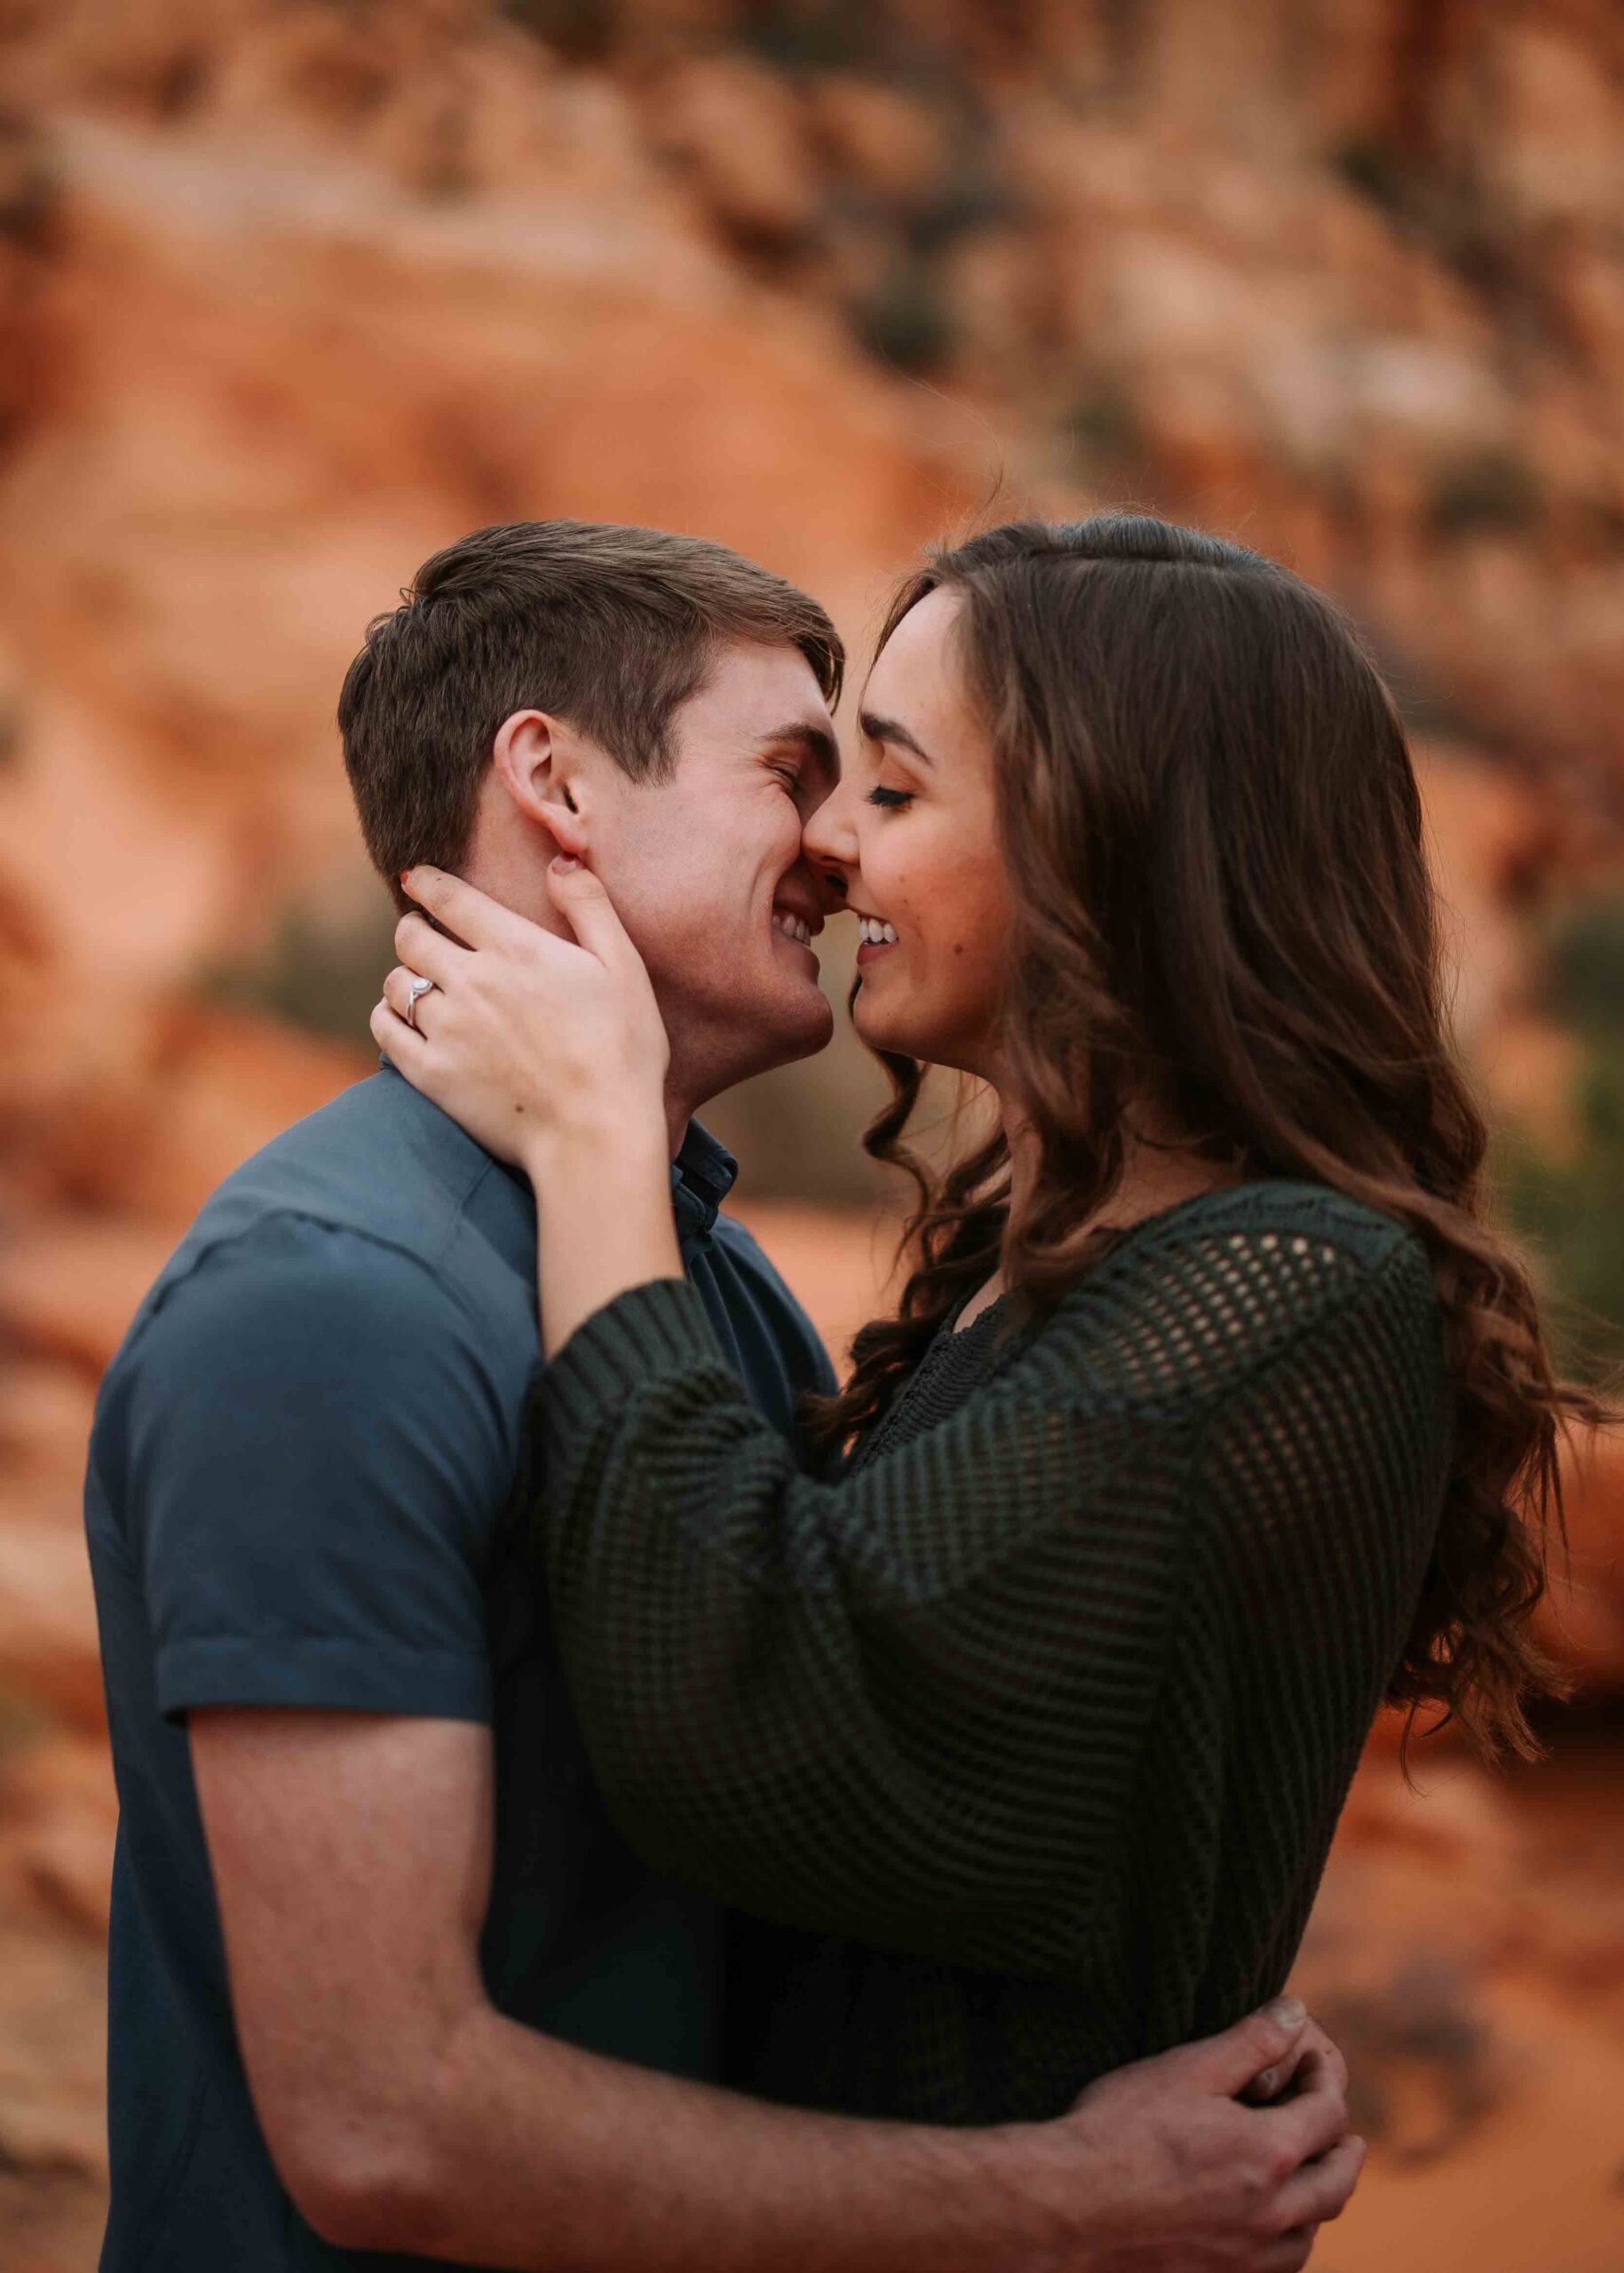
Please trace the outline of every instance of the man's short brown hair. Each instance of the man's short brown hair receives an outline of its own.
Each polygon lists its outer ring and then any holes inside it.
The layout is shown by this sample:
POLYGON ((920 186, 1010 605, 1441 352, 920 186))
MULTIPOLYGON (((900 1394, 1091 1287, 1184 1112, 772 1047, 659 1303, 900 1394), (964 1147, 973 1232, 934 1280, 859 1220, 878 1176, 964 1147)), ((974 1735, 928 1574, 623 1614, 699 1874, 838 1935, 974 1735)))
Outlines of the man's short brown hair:
POLYGON ((401 870, 421 861, 453 870, 466 858, 480 780, 500 725, 515 711, 534 708, 564 718, 601 745, 634 779, 661 779, 675 763, 669 733, 673 713, 702 686, 716 645, 732 639, 796 645, 805 656, 828 701, 837 700, 844 669, 843 644, 824 611, 804 592, 723 546, 702 539, 633 527, 549 520, 487 527, 436 553, 419 569, 400 607, 375 620, 345 680, 337 709, 345 764, 370 858, 393 889, 401 870))

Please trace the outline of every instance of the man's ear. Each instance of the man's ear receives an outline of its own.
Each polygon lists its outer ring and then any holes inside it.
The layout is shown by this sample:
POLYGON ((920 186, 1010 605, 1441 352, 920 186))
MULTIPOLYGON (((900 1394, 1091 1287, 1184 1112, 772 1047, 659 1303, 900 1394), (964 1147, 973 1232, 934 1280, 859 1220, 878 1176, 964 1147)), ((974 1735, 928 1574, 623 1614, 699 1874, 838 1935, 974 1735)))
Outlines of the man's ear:
POLYGON ((498 728, 492 748, 495 776, 522 817, 550 835, 562 853, 583 859, 590 847, 588 815, 582 809, 582 774, 576 763, 576 741, 566 725, 539 710, 524 710, 510 715, 498 728))

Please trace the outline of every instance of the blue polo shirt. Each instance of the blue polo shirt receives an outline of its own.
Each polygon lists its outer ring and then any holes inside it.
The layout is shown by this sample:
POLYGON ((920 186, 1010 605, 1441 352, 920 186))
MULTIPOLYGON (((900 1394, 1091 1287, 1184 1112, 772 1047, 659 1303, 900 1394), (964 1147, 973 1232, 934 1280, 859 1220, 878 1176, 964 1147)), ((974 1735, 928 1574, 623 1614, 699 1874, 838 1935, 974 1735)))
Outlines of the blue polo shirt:
MULTIPOLYGON (((495 1869, 481 1953, 489 1995, 510 2017, 598 2052, 693 2078, 719 2073, 723 1921, 716 1908, 653 1876, 624 1844, 598 1802, 518 1519, 525 1497, 522 1407, 537 1361, 534 1208, 528 1187, 386 1066, 258 1153, 214 1194, 143 1304, 103 1383, 91 1447, 85 1505, 120 1813, 110 1939, 109 2107, 112 2190, 102 2273, 290 2273, 290 2269, 427 2262, 336 2252, 311 2232, 277 2178, 254 2114, 238 2050, 184 1722, 190 1707, 227 1705, 395 1713, 489 1723, 496 1759, 495 1869)), ((764 1413, 788 1432, 798 1390, 833 1383, 811 1323, 748 1233, 717 1211, 736 1173, 730 1156, 694 1123, 671 1175, 684 1262, 726 1350, 764 1413)))

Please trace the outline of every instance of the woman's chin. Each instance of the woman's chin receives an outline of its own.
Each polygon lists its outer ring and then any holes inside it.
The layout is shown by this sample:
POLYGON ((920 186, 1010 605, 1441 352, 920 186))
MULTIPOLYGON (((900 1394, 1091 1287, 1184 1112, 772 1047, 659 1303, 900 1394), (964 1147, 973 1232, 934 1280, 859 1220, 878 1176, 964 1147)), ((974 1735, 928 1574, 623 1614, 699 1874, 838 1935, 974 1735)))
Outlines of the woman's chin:
POLYGON ((984 1046, 972 1046, 961 1030, 939 1018, 933 1020, 907 1014, 904 1008, 888 1003, 883 1008, 866 1001, 860 989, 852 1008, 852 1026, 858 1038, 869 1049, 915 1060, 928 1068, 939 1068, 994 1084, 995 1054, 984 1046))
POLYGON ((910 1020, 904 1007, 887 1005, 882 1009, 870 1001, 864 990, 860 990, 852 1010, 852 1024, 858 1037, 871 1049, 914 1057, 928 1057, 931 1052, 917 1021, 910 1020))

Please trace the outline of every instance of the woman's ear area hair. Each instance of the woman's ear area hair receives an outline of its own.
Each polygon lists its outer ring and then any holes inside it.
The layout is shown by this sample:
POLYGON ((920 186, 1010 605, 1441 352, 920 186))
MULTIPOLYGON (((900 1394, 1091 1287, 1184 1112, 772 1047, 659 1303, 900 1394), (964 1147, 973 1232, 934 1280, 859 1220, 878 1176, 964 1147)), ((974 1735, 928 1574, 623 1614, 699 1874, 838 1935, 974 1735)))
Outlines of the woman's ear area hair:
POLYGON ((494 781, 526 820, 545 829, 566 856, 582 858, 590 839, 579 792, 581 787, 577 739, 560 721, 534 709, 511 713, 499 725, 491 746, 494 781))

